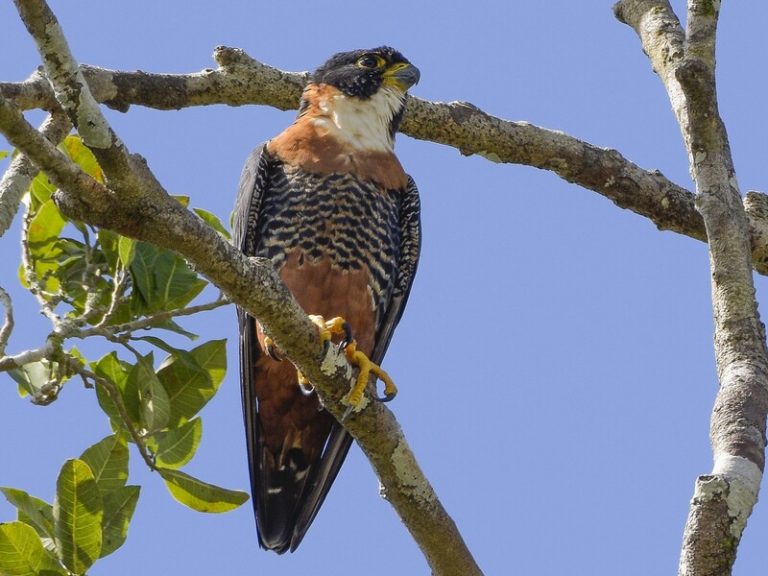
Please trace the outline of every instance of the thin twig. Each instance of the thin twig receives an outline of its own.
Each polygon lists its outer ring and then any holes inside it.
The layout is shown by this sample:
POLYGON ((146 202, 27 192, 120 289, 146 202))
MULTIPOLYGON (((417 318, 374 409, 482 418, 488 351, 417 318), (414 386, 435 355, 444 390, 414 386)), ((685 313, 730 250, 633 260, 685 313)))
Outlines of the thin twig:
POLYGON ((0 358, 4 356, 9 339, 14 327, 13 307, 11 298, 7 291, 0 285, 0 302, 4 308, 5 314, 4 322, 0 331, 0 358))
POLYGON ((137 447, 142 458, 150 469, 154 471, 156 467, 154 458, 151 454, 145 439, 140 433, 130 417, 128 413, 119 391, 111 381, 87 369, 77 361, 73 359, 71 363, 72 370, 78 374, 85 380, 90 379, 97 385, 102 387, 109 396, 117 410, 124 426, 130 435, 137 447))
POLYGON ((117 311, 127 284, 128 275, 125 271, 122 264, 118 259, 116 270, 113 279, 113 289, 110 294, 110 299, 108 309, 98 323, 94 325, 93 329, 99 329, 107 325, 113 319, 114 315, 117 311))
POLYGON ((37 348, 24 351, 14 355, 0 357, 0 372, 6 371, 19 368, 27 364, 40 361, 48 358, 54 353, 54 345, 49 337, 43 346, 37 348))
POLYGON ((221 297, 214 301, 208 303, 167 311, 162 311, 138 320, 115 325, 102 325, 101 323, 91 328, 85 328, 78 332, 78 337, 83 338, 97 335, 107 337, 107 335, 117 337, 122 334, 155 327, 159 323, 170 319, 187 316, 215 309, 232 303, 227 298, 221 297))

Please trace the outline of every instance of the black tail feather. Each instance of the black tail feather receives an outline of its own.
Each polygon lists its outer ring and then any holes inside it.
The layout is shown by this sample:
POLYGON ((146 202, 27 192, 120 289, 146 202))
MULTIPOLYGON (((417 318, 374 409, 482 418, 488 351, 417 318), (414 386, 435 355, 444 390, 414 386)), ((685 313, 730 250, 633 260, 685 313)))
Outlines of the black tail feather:
POLYGON ((259 473, 252 479, 252 483, 259 541, 261 547, 280 554, 296 550, 314 519, 343 463, 351 444, 351 436, 335 423, 320 460, 312 464, 305 462, 300 450, 291 450, 283 458, 285 465, 278 469, 273 455, 263 445, 259 445, 259 473))

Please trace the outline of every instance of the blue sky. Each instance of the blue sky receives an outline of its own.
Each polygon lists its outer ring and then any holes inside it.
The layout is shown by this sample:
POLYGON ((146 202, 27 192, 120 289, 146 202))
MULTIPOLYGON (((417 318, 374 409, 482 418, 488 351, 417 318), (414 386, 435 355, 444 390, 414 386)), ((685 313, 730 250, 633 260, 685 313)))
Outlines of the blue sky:
MULTIPOLYGON (((676 568, 682 532, 695 477, 712 469, 707 427, 717 386, 713 361, 708 259, 704 243, 656 229, 650 222, 541 170, 462 157, 455 149, 398 136, 398 155, 421 189, 424 235, 422 258, 409 305, 384 364, 401 389, 393 408, 420 462, 486 573, 625 575, 672 573, 676 568)), ((129 3, 84 0, 51 2, 79 62, 117 69, 182 73, 214 66, 210 55, 217 44, 240 47, 258 59, 285 70, 311 70, 337 51, 390 43, 421 68, 422 80, 411 92, 428 100, 467 100, 494 115, 561 130, 600 146, 615 148, 635 162, 690 188, 686 155, 666 97, 632 31, 614 19, 608 2, 479 0, 470 6, 440 2, 248 2, 136 1, 129 3)), ((134 452, 130 478, 143 489, 126 546, 94 567, 92 575, 171 574, 426 574, 429 568, 388 504, 379 497, 377 480, 355 447, 298 553, 280 557, 258 550, 250 504, 223 516, 196 514, 173 501, 159 478, 145 470, 134 452)), ((242 163, 251 149, 289 124, 295 114, 261 107, 207 107, 165 113, 133 107, 127 114, 107 112, 111 122, 131 150, 142 154, 167 189, 228 220, 242 163)), ((110 432, 91 391, 72 383, 49 408, 19 400, 10 377, 0 376, 0 482, 51 500, 60 464, 110 432)), ((727 124, 742 191, 767 189, 763 61, 768 45, 764 30, 768 8, 758 3, 726 3, 720 20, 718 71, 721 112, 727 124)), ((229 345, 230 371, 218 396, 203 410, 204 440, 189 472, 231 488, 247 488, 247 471, 234 346, 229 345)), ((0 285, 12 291, 18 321, 10 352, 39 344, 47 327, 17 283, 18 224, 0 240, 0 285)), ((39 64, 38 56, 10 2, 0 3, 0 79, 22 80, 39 64)), ((742 543, 734 574, 753 574, 764 569, 768 513, 758 504, 742 543)), ((183 324, 208 339, 236 337, 234 310, 225 309, 183 324)), ((13 518, 12 508, 0 501, 0 522, 13 518)), ((766 278, 757 277, 758 295, 765 294, 766 278)), ((94 358, 105 348, 89 347, 94 358)))

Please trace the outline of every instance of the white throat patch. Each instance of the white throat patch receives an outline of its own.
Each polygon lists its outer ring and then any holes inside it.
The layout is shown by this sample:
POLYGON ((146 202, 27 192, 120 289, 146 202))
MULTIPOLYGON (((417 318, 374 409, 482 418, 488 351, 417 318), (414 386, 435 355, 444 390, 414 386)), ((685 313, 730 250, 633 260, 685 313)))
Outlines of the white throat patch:
POLYGON ((330 100, 321 101, 319 107, 327 116, 315 120, 317 123, 329 128, 339 136, 345 139, 355 148, 373 151, 393 151, 393 141, 390 135, 390 123, 403 104, 403 93, 393 88, 382 87, 376 94, 367 100, 363 100, 341 94, 333 96, 330 100))

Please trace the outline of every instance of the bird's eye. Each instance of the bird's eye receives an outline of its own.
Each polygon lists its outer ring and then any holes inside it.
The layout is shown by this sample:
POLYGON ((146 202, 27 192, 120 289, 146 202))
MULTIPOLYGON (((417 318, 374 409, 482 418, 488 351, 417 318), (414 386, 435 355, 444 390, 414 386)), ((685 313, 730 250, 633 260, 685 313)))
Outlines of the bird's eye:
POLYGON ((375 56, 371 55, 365 55, 358 59, 357 64, 359 67, 371 69, 378 67, 380 64, 381 59, 375 56))

